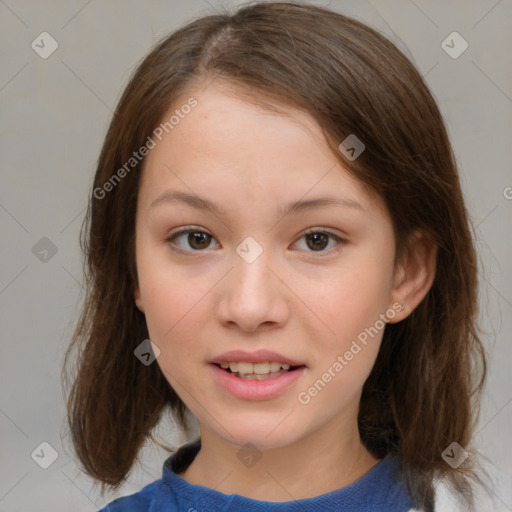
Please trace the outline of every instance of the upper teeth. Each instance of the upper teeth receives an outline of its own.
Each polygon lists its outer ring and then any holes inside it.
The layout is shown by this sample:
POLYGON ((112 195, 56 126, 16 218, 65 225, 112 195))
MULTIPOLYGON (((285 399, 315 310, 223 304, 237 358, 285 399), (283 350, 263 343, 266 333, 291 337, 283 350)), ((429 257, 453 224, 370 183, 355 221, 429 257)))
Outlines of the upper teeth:
POLYGON ((243 374, 257 374, 261 375, 266 374, 270 372, 278 372, 281 368, 287 371, 290 367, 290 364, 275 362, 262 362, 258 363, 242 362, 231 362, 222 361, 220 364, 223 369, 227 369, 229 367, 231 371, 235 373, 237 372, 243 374))

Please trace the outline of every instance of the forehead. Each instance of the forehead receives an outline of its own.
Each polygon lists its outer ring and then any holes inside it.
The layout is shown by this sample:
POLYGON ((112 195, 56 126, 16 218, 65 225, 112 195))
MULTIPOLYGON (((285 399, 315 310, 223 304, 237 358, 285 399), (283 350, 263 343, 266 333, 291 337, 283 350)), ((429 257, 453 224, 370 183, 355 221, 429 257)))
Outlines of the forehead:
POLYGON ((275 112, 248 101, 231 89, 211 86, 201 90, 192 90, 178 98, 163 118, 163 124, 193 96, 198 104, 186 115, 181 112, 179 123, 172 126, 145 159, 141 191, 147 201, 152 201, 169 187, 188 193, 211 197, 211 192, 221 187, 224 193, 223 200, 242 200, 288 203, 310 193, 342 195, 364 205, 372 200, 362 186, 343 166, 330 149, 321 128, 310 115, 297 109, 281 106, 282 112, 275 112))
POLYGON ((175 126, 166 138, 170 144, 177 145, 184 149, 194 150, 202 156, 212 155, 226 159, 240 160, 251 157, 258 159, 262 153, 267 156, 278 151, 288 156, 301 154, 306 155, 311 153, 312 146, 316 145, 316 151, 328 152, 321 128, 310 115, 292 107, 275 106, 279 111, 271 110, 259 104, 255 96, 250 102, 244 92, 238 91, 232 86, 214 84, 200 90, 194 90, 178 99, 165 117, 185 104, 187 98, 193 95, 198 105, 175 126))

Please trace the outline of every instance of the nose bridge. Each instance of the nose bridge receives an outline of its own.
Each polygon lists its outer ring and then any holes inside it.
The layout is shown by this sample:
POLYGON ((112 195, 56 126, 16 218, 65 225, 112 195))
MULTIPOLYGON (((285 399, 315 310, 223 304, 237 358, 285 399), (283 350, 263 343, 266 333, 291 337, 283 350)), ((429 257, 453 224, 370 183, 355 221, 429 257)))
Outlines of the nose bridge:
POLYGON ((238 296, 238 300, 245 301, 249 303, 255 300, 259 303, 268 299, 274 292, 274 286, 272 282, 275 278, 268 267, 272 265, 271 260, 271 251, 261 245, 252 237, 247 237, 236 249, 236 255, 234 255, 234 263, 235 267, 232 285, 233 291, 238 296))
POLYGON ((278 279, 270 269, 276 265, 272 260, 272 251, 265 249, 253 239, 247 238, 236 249, 236 254, 233 254, 233 269, 224 288, 223 306, 221 315, 224 321, 237 323, 242 328, 248 330, 254 330, 261 324, 269 322, 274 323, 280 323, 284 321, 286 314, 286 306, 282 287, 278 279))

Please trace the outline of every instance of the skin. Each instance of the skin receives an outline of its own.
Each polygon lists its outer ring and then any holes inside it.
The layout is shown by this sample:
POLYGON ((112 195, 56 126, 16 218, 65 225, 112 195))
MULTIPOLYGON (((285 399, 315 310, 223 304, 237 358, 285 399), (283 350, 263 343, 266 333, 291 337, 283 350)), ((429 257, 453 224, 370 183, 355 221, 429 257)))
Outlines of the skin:
POLYGON ((352 341, 398 302, 401 309, 390 322, 400 321, 416 307, 431 286, 435 270, 435 249, 421 235, 412 240, 407 258, 395 266, 393 225, 382 201, 369 193, 350 175, 330 151, 317 123, 304 113, 288 108, 285 116, 264 110, 241 98, 233 89, 216 84, 181 97, 170 112, 193 94, 199 104, 148 154, 141 179, 136 220, 136 250, 138 281, 134 293, 137 306, 145 315, 151 340, 161 351, 157 361, 168 381, 199 421, 202 444, 199 454, 181 477, 190 483, 265 501, 285 501, 313 497, 344 487, 366 474, 378 461, 361 443, 357 426, 357 415, 362 388, 375 362, 382 337, 382 330, 306 405, 298 402, 297 394, 308 389, 351 345, 352 341), (214 357, 233 348, 254 351, 263 347, 303 362, 308 368, 293 386, 271 400, 240 400, 218 385, 207 363, 214 357), (360 206, 323 206, 299 213, 279 214, 278 205, 324 196, 346 198, 360 206), (188 192, 217 203, 223 212, 217 214, 179 202, 150 204, 167 190, 188 192), (264 251, 252 264, 244 261, 235 250, 248 235, 254 238, 264 251), (255 445, 263 456, 253 467, 246 467, 236 455, 247 442, 255 445), (172 242, 165 240, 180 229, 188 228, 212 235, 191 245, 186 232, 172 242), (303 235, 307 228, 334 235, 319 241, 303 235))

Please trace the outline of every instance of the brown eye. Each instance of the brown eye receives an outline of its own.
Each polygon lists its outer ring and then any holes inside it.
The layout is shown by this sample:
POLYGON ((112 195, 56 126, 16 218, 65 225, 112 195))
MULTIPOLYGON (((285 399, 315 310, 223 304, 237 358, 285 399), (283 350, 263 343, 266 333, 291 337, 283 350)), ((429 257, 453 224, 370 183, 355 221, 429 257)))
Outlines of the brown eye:
POLYGON ((328 243, 329 237, 327 234, 318 232, 319 233, 314 233, 306 235, 307 244, 313 251, 321 250, 325 249, 328 243))
POLYGON ((202 249, 207 248, 210 242, 211 238, 208 234, 201 232, 191 232, 188 234, 187 241, 193 249, 202 249))
MULTIPOLYGON (((307 252, 315 252, 323 254, 331 253, 333 248, 337 245, 342 245, 345 241, 338 236, 330 232, 317 229, 311 229, 300 237, 299 241, 305 240, 305 244, 299 248, 307 252), (331 243, 331 247, 327 246, 331 243)), ((300 242, 296 242, 297 245, 300 242)))
POLYGON ((187 252, 200 251, 208 248, 213 239, 211 235, 202 231, 189 229, 180 231, 167 238, 166 241, 178 247, 178 249, 187 252), (177 240, 182 242, 176 242, 177 240))

